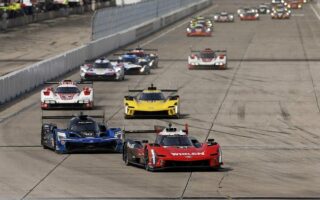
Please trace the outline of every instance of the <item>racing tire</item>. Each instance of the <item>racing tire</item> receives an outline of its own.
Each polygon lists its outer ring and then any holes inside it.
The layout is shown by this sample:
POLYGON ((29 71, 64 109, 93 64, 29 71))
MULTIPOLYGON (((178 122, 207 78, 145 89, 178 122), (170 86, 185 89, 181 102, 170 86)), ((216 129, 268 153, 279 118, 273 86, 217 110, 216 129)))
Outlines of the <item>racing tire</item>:
POLYGON ((127 151, 127 147, 124 147, 123 150, 123 159, 125 163, 126 166, 130 166, 130 164, 127 151))
POLYGON ((149 150, 145 149, 145 153, 144 158, 145 162, 144 166, 146 171, 153 172, 154 170, 154 169, 150 167, 148 163, 149 163, 149 158, 148 151, 149 150))

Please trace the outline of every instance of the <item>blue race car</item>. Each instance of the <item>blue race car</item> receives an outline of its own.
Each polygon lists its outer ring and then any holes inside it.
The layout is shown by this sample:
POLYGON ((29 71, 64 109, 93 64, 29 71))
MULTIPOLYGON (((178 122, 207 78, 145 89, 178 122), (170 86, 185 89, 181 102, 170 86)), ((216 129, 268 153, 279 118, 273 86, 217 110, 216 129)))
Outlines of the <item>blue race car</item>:
POLYGON ((46 149, 51 149, 58 153, 65 154, 63 153, 96 151, 121 152, 123 144, 122 142, 123 134, 122 130, 119 128, 107 128, 103 123, 99 123, 93 118, 105 118, 101 115, 92 115, 88 116, 81 113, 77 116, 42 116, 42 120, 49 119, 70 119, 68 126, 68 128, 64 129, 58 128, 57 125, 50 123, 42 123, 41 138, 41 145, 46 149))

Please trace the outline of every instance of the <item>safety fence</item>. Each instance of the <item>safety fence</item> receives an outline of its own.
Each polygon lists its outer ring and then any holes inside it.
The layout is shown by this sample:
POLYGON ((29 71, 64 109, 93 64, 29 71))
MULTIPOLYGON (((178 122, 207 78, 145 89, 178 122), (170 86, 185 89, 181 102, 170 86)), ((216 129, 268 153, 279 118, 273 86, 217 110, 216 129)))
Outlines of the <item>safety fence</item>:
POLYGON ((92 39, 95 40, 127 29, 130 27, 137 25, 147 20, 150 20, 159 17, 163 16, 169 13, 185 7, 198 1, 194 0, 151 0, 143 2, 122 7, 110 8, 102 9, 96 12, 93 18, 92 25, 92 39))
POLYGON ((133 27, 106 37, 93 41, 88 44, 49 59, 39 62, 27 67, 0 77, 0 104, 2 104, 37 87, 45 82, 56 78, 77 68, 87 60, 90 60, 96 58, 137 40, 146 35, 156 31, 170 24, 196 12, 207 7, 211 4, 211 0, 199 0, 190 5, 162 17, 147 21, 138 26, 133 27), (148 27, 142 34, 141 29, 146 27, 148 27))

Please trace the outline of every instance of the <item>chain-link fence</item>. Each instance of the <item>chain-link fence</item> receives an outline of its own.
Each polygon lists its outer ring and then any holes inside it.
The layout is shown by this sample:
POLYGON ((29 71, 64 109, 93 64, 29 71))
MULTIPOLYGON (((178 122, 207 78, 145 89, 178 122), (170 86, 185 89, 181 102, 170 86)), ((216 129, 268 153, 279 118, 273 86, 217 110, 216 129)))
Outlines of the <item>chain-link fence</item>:
POLYGON ((130 5, 122 7, 117 7, 109 8, 97 11, 94 16, 92 22, 92 40, 94 40, 116 33, 120 31, 125 30, 131 27, 142 23, 148 20, 165 15, 171 12, 187 6, 188 5, 197 2, 194 0, 149 0, 141 3, 135 4, 130 5))

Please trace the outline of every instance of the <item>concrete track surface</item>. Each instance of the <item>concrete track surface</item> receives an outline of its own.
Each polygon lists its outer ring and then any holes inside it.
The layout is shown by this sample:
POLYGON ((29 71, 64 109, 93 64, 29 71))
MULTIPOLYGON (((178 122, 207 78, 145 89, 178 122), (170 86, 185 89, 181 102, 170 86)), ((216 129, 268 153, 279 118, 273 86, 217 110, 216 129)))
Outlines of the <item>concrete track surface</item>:
MULTIPOLYGON (((95 92, 95 102, 99 109, 105 109, 106 119, 110 126, 137 129, 149 128, 155 125, 165 125, 170 121, 180 127, 186 123, 190 124, 191 134, 203 141, 207 138, 215 138, 222 146, 225 166, 220 172, 204 171, 183 171, 151 173, 139 168, 125 166, 119 154, 81 154, 59 155, 40 146, 40 107, 39 90, 1 111, 0 132, 0 199, 195 199, 217 199, 222 198, 253 199, 320 198, 320 124, 319 105, 320 69, 319 65, 320 37, 320 23, 309 3, 302 10, 296 11, 290 20, 271 20, 269 16, 262 16, 259 21, 240 21, 236 18, 236 23, 216 24, 211 38, 188 38, 184 35, 187 19, 168 28, 133 45, 141 44, 149 48, 158 48, 161 59, 160 67, 147 76, 128 76, 124 82, 98 82, 94 84, 95 92), (183 118, 170 120, 150 119, 123 120, 122 99, 128 88, 144 88, 151 83, 162 88, 178 88, 182 100, 181 109, 183 118), (227 49, 229 58, 229 69, 224 71, 187 70, 186 63, 190 45, 195 49, 210 47, 214 49, 227 49)), ((263 1, 243 0, 219 0, 204 12, 211 13, 222 10, 235 11, 239 6, 256 5, 263 1)), ((139 138, 154 139, 154 134, 136 135, 139 138)), ((78 71, 67 78, 80 79, 78 71)))

